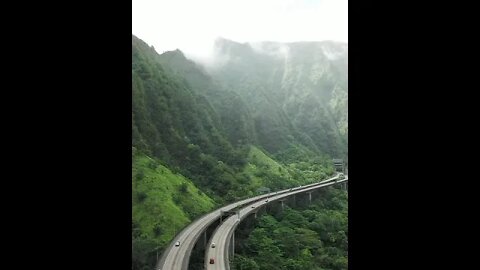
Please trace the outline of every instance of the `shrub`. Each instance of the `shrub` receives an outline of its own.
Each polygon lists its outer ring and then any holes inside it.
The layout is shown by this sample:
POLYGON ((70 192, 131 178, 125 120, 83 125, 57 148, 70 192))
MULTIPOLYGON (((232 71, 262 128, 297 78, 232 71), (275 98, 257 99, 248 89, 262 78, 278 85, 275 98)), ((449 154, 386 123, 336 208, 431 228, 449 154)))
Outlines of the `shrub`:
POLYGON ((188 191, 188 187, 187 182, 186 184, 185 182, 181 184, 179 189, 181 193, 187 193, 188 191))
POLYGON ((147 194, 144 192, 139 192, 137 196, 139 202, 141 202, 145 201, 146 197, 147 199, 147 194))
POLYGON ((143 171, 139 171, 136 176, 137 181, 138 180, 142 180, 144 177, 144 172, 143 171))

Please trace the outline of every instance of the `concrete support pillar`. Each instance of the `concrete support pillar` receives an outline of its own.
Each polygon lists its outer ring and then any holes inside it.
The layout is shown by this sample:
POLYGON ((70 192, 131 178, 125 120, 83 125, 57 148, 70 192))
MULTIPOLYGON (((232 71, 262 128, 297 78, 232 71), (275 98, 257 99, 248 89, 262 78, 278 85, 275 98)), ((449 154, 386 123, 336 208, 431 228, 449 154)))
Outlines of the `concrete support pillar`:
POLYGON ((254 212, 254 217, 256 220, 257 216, 257 212, 258 211, 254 212))
POLYGON ((207 232, 205 229, 205 232, 203 234, 203 244, 205 248, 207 245, 207 232))
POLYGON ((234 259, 235 247, 235 230, 232 234, 231 249, 231 256, 232 260, 234 259))
POLYGON ((312 197, 312 192, 307 192, 309 196, 309 203, 311 203, 312 197))
POLYGON ((279 201, 281 202, 281 206, 283 212, 284 209, 284 200, 279 201))

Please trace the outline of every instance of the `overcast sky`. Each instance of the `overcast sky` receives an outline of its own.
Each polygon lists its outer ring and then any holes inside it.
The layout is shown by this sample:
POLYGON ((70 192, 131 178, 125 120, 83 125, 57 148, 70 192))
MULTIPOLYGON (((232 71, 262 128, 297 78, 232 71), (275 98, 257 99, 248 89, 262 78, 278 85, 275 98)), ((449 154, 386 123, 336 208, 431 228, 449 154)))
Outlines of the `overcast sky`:
POLYGON ((285 42, 302 41, 315 41, 330 40, 348 42, 348 21, 347 0, 132 0, 132 31, 137 37, 154 46, 158 53, 169 50, 179 49, 190 55, 201 57, 209 53, 215 38, 222 37, 240 42, 273 41, 285 42))

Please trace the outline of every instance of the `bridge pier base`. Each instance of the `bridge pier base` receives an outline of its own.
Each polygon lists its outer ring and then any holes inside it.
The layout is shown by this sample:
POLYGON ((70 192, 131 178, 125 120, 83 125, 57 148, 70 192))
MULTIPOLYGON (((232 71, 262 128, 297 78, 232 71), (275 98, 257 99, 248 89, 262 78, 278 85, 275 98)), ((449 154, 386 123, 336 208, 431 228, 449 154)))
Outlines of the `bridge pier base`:
POLYGON ((309 203, 311 203, 312 199, 312 192, 307 192, 309 196, 309 203))

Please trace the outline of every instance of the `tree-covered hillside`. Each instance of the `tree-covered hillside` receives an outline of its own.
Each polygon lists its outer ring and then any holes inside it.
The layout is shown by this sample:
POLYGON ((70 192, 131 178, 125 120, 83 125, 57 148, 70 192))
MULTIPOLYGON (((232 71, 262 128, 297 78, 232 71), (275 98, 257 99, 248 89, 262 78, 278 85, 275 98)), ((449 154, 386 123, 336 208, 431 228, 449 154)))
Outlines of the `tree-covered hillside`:
POLYGON ((172 170, 180 172, 205 190, 209 195, 222 194, 224 188, 228 189, 237 180, 233 175, 244 166, 246 153, 242 148, 235 149, 227 139, 218 116, 205 96, 195 93, 184 78, 169 74, 158 60, 155 50, 139 39, 132 37, 132 138, 132 145, 140 150, 159 159, 172 170))
MULTIPOLYGON (((157 251, 161 252, 179 229, 215 207, 256 195, 260 186, 276 190, 297 186, 325 179, 334 173, 331 153, 320 146, 306 130, 300 129, 294 119, 273 97, 265 96, 257 101, 238 90, 238 85, 232 86, 228 84, 229 78, 220 78, 220 73, 212 73, 200 65, 189 60, 178 50, 158 55, 154 48, 132 35, 132 148, 134 153, 132 167, 133 269, 152 269, 156 259, 157 251)), ((249 91, 265 95, 269 93, 257 88, 261 77, 257 81, 251 80, 249 91)), ((335 141, 322 142, 333 149, 340 147, 335 141)), ((315 119, 320 119, 322 115, 315 115, 315 119)), ((235 76, 227 72, 225 76, 235 76)), ((262 64, 270 65, 268 61, 262 64)))
POLYGON ((215 205, 214 201, 198 189, 191 181, 180 174, 173 172, 154 159, 134 149, 132 160, 132 246, 133 252, 132 256, 134 269, 151 269, 155 262, 157 254, 162 252, 164 247, 172 240, 175 234, 201 214, 213 210, 215 205))
MULTIPOLYGON (((318 153, 300 140, 295 140, 296 129, 288 130, 288 119, 285 119, 286 126, 282 126, 290 136, 291 143, 283 145, 272 134, 268 144, 262 144, 261 140, 257 140, 258 124, 251 115, 252 106, 244 102, 240 95, 221 86, 206 73, 203 68, 189 60, 178 50, 158 55, 155 50, 132 35, 132 128, 132 144, 139 150, 160 160, 171 169, 179 172, 190 179, 200 188, 219 203, 236 200, 252 194, 260 184, 275 188, 316 181, 315 177, 325 177, 333 172, 329 157, 325 154, 318 153), (250 154, 252 147, 281 163, 289 177, 269 174, 270 177, 263 177, 260 183, 252 184, 255 175, 249 174, 250 165, 256 162, 250 154), (314 164, 324 172, 310 178, 298 176, 303 167, 307 173, 314 164), (267 146, 279 143, 276 153, 268 151, 267 146), (302 162, 310 164, 305 166, 294 166, 302 162)), ((267 176, 266 172, 256 172, 267 176)))
POLYGON ((244 269, 253 270, 328 270, 346 270, 348 265, 348 222, 347 218, 348 208, 347 195, 345 191, 334 188, 328 188, 306 208, 288 208, 276 215, 264 215, 259 219, 257 227, 251 232, 235 256, 232 265, 232 270, 240 270, 244 269))
POLYGON ((249 144, 257 144, 257 138, 254 126, 254 122, 249 108, 240 95, 237 94, 227 88, 223 88, 218 82, 213 80, 203 67, 187 59, 180 50, 170 52, 166 52, 158 57, 159 60, 171 73, 183 78, 191 88, 196 93, 205 97, 212 106, 218 116, 227 137, 231 144, 238 147, 239 146, 249 144))
POLYGON ((249 44, 242 44, 224 39, 217 39, 215 50, 217 61, 209 66, 209 73, 226 88, 238 93, 248 105, 254 120, 258 139, 268 152, 274 153, 290 148, 292 144, 302 144, 318 154, 326 154, 337 157, 346 158, 347 154, 348 113, 347 102, 348 95, 347 74, 348 53, 346 44, 331 42, 307 42, 287 43, 265 42, 249 44))

